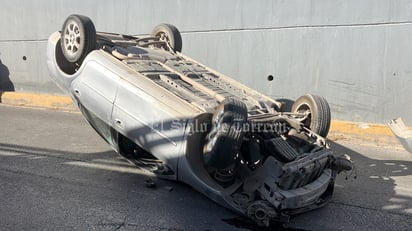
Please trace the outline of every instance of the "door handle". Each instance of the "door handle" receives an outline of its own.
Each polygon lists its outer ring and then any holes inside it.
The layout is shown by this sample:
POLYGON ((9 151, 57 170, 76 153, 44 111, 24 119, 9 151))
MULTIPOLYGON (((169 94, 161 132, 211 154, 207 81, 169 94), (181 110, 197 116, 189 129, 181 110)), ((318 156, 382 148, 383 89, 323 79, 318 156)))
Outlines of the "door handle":
POLYGON ((114 124, 119 127, 123 128, 123 124, 121 120, 117 119, 114 119, 114 124))
POLYGON ((78 89, 74 89, 74 94, 80 96, 80 91, 78 89))

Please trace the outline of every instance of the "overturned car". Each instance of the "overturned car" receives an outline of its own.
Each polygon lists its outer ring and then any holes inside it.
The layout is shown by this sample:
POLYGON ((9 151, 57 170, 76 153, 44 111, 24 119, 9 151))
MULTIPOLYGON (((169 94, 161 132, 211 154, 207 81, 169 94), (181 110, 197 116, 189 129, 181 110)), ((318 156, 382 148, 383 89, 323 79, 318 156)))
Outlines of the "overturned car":
POLYGON ((181 54, 182 42, 180 32, 172 25, 162 24, 154 28, 150 36, 142 37, 96 32, 93 22, 87 16, 71 15, 64 22, 62 30, 51 35, 47 47, 47 64, 51 76, 58 86, 70 95, 92 127, 119 153, 136 165, 148 169, 161 177, 186 183, 216 202, 255 221, 258 225, 267 226, 271 220, 287 221, 290 215, 310 210, 324 205, 331 198, 337 173, 351 169, 351 163, 347 158, 334 156, 324 137, 328 134, 331 116, 328 102, 323 97, 307 94, 296 100, 290 111, 284 111, 284 105, 221 74, 181 54))

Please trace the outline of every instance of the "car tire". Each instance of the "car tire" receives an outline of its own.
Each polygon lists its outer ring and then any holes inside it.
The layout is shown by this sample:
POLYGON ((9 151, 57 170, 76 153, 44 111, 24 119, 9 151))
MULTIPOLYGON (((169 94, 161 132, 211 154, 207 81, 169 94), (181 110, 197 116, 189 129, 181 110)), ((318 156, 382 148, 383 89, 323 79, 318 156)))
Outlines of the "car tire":
POLYGON ((309 94, 302 96, 297 99, 292 106, 291 113, 301 114, 308 113, 308 117, 303 121, 304 126, 321 136, 326 137, 329 131, 331 122, 331 114, 329 105, 325 98, 316 95, 309 94))
MULTIPOLYGON (((160 24, 154 28, 151 33, 151 36, 156 37, 157 37, 162 41, 163 41, 167 42, 172 49, 176 52, 181 52, 182 50, 182 40, 181 35, 179 31, 174 25, 168 24, 160 24)), ((169 48, 165 48, 166 50, 169 48)))
POLYGON ((243 130, 243 126, 247 119, 247 106, 242 102, 231 98, 229 99, 225 99, 217 108, 212 118, 212 126, 211 130, 206 137, 206 141, 203 149, 205 162, 206 166, 218 169, 224 169, 229 167, 234 163, 234 159, 240 148, 243 140, 244 131, 243 130))
POLYGON ((60 45, 61 45, 62 52, 66 60, 72 63, 76 63, 81 64, 86 55, 96 48, 96 32, 95 27, 91 19, 85 16, 81 15, 70 15, 65 21, 62 28, 61 35, 60 45))

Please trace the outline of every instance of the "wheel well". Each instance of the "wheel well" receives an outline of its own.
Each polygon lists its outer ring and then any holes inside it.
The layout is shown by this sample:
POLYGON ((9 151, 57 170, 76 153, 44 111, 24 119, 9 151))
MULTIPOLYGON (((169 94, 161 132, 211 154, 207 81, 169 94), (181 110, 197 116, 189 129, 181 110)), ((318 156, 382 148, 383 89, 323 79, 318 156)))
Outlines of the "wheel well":
POLYGON ((153 155, 144 149, 139 145, 138 144, 122 134, 118 132, 117 131, 116 139, 115 137, 118 148, 119 154, 127 158, 131 158, 135 159, 139 158, 156 159, 153 155))

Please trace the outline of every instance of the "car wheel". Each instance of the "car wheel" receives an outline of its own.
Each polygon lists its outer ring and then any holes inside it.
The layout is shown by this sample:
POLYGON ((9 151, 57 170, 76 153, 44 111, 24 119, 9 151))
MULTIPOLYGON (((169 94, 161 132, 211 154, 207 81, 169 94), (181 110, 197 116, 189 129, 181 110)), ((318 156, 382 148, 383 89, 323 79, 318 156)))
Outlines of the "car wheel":
MULTIPOLYGON (((169 45, 174 51, 181 52, 182 48, 182 40, 181 35, 179 31, 174 25, 168 24, 159 24, 159 25, 155 27, 151 33, 151 36, 156 37, 158 37, 160 41, 164 41, 168 43, 169 45)), ((163 47, 167 50, 169 49, 165 47, 163 47)))
POLYGON ((291 112, 298 114, 304 115, 307 117, 302 122, 304 126, 310 129, 314 132, 324 137, 326 137, 329 131, 331 120, 331 114, 329 105, 326 100, 322 97, 316 95, 308 94, 303 96, 302 96, 297 99, 292 106, 291 112))
POLYGON ((62 28, 61 34, 61 38, 60 42, 63 54, 67 61, 80 64, 89 52, 95 49, 96 45, 96 32, 95 27, 91 19, 85 16, 79 15, 70 15, 65 21, 62 28))
POLYGON ((244 132, 242 128, 247 119, 247 107, 243 102, 233 99, 225 99, 217 108, 212 118, 212 128, 206 138, 206 142, 204 146, 204 159, 207 166, 219 169, 224 169, 230 166, 234 163, 234 159, 240 148, 243 140, 243 136, 244 132))

